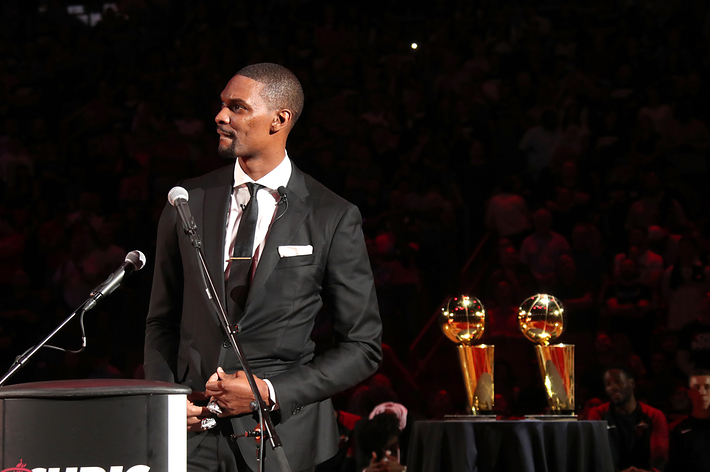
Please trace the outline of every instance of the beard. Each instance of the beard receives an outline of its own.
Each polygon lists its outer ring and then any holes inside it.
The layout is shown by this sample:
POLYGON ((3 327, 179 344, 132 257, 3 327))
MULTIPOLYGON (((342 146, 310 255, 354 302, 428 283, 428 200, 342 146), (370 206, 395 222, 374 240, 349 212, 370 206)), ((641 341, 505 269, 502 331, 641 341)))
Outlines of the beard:
POLYGON ((615 406, 620 407, 628 403, 631 399, 631 395, 622 393, 622 394, 617 400, 611 399, 610 400, 611 403, 615 406))
POLYGON ((225 159, 236 159, 238 158, 236 150, 236 142, 233 137, 230 146, 226 146, 218 145, 218 155, 225 159))

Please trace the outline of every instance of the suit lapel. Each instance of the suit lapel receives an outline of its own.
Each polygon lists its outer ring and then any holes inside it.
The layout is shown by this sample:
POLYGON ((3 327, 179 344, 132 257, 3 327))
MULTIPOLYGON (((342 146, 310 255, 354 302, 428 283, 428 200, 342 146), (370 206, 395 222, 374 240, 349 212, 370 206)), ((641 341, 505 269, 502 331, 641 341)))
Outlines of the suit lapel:
POLYGON ((288 207, 282 217, 275 221, 272 225, 267 236, 264 248, 252 281, 246 304, 245 313, 254 294, 261 289, 272 273, 279 260, 278 247, 289 244, 298 228, 303 222, 310 210, 306 201, 309 194, 305 184, 304 175, 294 164, 287 188, 288 207))
POLYGON ((223 173, 219 174, 217 184, 205 188, 202 206, 202 213, 203 221, 198 224, 198 228, 203 228, 203 247, 207 266, 214 283, 219 298, 226 310, 224 270, 224 250, 226 221, 229 208, 233 177, 233 167, 226 167, 223 173))

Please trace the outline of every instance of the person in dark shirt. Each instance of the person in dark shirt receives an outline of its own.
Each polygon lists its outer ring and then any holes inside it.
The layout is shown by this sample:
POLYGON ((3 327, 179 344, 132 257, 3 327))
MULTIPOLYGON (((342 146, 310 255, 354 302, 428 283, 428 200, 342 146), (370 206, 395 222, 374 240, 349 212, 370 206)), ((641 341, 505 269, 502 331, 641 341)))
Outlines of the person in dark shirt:
POLYGON ((670 436, 670 456, 668 472, 685 472, 706 471, 710 469, 710 369, 697 369, 692 372, 689 382, 689 388, 688 393, 692 402, 693 407, 690 415, 675 425, 670 436))
POLYGON ((605 420, 608 424, 608 430, 615 470, 626 472, 653 471, 664 471, 668 458, 668 428, 666 419, 662 412, 648 405, 637 401, 634 394, 635 382, 633 369, 625 365, 615 365, 605 369, 604 378, 606 392, 611 401, 594 408, 589 414, 588 420, 605 420))

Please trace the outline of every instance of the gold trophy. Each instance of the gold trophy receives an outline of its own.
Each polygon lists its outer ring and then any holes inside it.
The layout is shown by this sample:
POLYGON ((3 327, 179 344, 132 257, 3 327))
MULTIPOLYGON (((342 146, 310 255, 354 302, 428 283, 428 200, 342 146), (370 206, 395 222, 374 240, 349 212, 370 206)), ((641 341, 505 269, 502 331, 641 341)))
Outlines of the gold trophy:
POLYGON ((564 330, 564 309, 560 301, 556 297, 545 294, 537 294, 527 299, 521 304, 518 319, 519 326, 525 337, 536 343, 539 365, 543 381, 552 415, 573 415, 575 410, 574 381, 574 345, 564 344, 550 345, 550 343, 561 335, 564 330))
POLYGON ((486 313, 482 304, 477 298, 461 295, 450 298, 443 307, 439 318, 440 326, 444 334, 451 340, 456 343, 471 413, 473 415, 493 415, 494 395, 494 345, 473 345, 482 335, 485 329, 486 313))

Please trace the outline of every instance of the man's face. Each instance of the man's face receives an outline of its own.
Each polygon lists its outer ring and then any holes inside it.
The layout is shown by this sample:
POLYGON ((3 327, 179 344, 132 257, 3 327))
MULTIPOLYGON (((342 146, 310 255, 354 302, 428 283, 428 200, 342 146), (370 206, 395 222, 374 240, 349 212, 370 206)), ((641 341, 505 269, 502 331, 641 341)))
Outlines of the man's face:
POLYGON ((690 377, 690 388, 688 393, 695 408, 706 410, 710 407, 710 375, 699 375, 690 377))
POLYGON ((626 374, 621 370, 615 369, 611 369, 605 373, 604 378, 606 392, 609 397, 612 404, 616 406, 620 406, 626 404, 632 398, 635 383, 633 379, 628 378, 626 374))
POLYGON ((217 131, 220 136, 218 152, 222 157, 234 159, 240 157, 247 159, 260 155, 270 146, 271 126, 277 114, 264 100, 261 95, 263 84, 247 77, 236 75, 229 82, 221 94, 222 108, 215 118, 217 125, 217 131))

